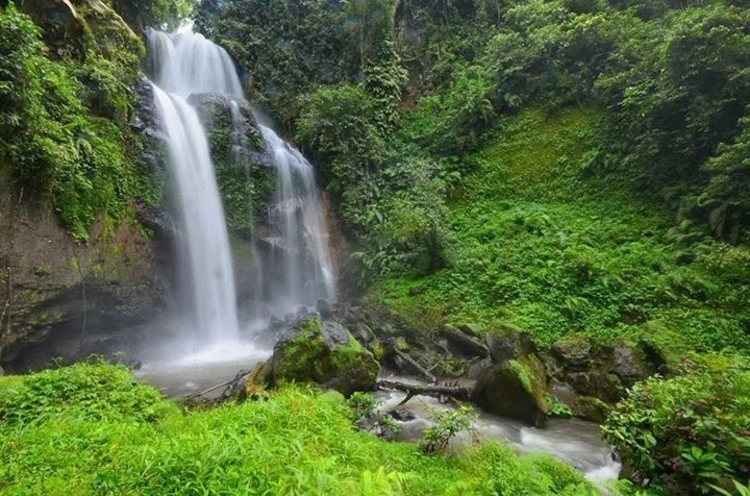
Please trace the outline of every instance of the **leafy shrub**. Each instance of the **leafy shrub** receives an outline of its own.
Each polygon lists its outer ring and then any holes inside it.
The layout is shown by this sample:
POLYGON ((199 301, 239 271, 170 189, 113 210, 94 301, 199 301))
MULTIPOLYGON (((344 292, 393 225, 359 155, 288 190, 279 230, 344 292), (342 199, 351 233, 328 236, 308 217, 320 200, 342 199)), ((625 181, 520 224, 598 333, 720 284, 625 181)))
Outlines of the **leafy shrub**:
MULTIPOLYGON (((102 218, 107 228, 130 215, 129 201, 137 196, 152 204, 156 199, 155 187, 143 177, 137 165, 139 140, 131 134, 127 124, 133 103, 133 96, 129 88, 137 73, 139 41, 128 38, 124 45, 128 53, 116 59, 108 59, 114 49, 107 43, 103 43, 104 48, 92 45, 84 61, 65 57, 61 60, 49 60, 38 27, 12 3, 0 11, 0 45, 4 55, 0 61, 0 136, 3 142, 0 152, 4 163, 10 166, 15 187, 25 195, 48 203, 77 240, 84 241, 88 239, 88 230, 95 220, 102 218)), ((98 33, 106 39, 118 33, 98 33)), ((96 37, 94 32, 87 32, 87 39, 96 37)))
POLYGON ((79 364, 64 368, 45 371, 20 378, 3 379, 0 383, 0 423, 11 424, 51 421, 60 416, 68 416, 93 421, 119 421, 152 422, 157 420, 170 410, 169 405, 163 401, 159 392, 152 387, 137 384, 128 368, 98 363, 94 364, 79 364))
POLYGON ((420 443, 420 448, 422 452, 427 454, 438 453, 445 453, 451 440, 458 434, 465 431, 469 431, 472 427, 472 423, 476 417, 471 407, 466 405, 462 405, 457 409, 442 409, 431 412, 430 417, 435 425, 425 430, 423 439, 420 443))
POLYGON ((746 393, 750 385, 750 370, 746 360, 737 357, 719 356, 687 362, 681 375, 668 379, 652 378, 633 387, 627 398, 618 405, 603 427, 605 439, 617 448, 627 466, 634 471, 634 478, 648 481, 655 486, 663 486, 676 493, 683 494, 710 493, 715 484, 731 491, 732 485, 727 482, 733 479, 744 484, 750 476, 750 401, 746 393))

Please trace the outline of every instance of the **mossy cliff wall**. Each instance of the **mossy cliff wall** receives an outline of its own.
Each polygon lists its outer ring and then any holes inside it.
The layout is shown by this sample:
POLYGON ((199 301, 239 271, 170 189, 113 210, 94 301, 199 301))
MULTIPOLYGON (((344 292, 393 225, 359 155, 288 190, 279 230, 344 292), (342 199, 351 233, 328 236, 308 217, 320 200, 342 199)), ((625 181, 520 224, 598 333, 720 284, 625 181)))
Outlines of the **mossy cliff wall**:
POLYGON ((0 8, 0 45, 4 54, 0 64, 0 315, 0 364, 10 371, 44 367, 52 358, 77 359, 93 352, 113 352, 140 338, 140 334, 124 330, 144 324, 162 312, 166 304, 163 295, 169 272, 169 223, 161 211, 164 168, 150 87, 139 72, 145 50, 142 40, 109 4, 100 0, 42 0, 9 4, 0 8))

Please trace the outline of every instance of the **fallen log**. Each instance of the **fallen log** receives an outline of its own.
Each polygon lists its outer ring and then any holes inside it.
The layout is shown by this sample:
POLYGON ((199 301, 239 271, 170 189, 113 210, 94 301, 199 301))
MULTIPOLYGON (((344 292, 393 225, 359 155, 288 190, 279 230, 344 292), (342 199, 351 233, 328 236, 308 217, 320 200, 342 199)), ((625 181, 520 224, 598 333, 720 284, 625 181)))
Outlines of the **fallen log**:
POLYGON ((200 392, 186 397, 184 401, 188 402, 204 396, 225 386, 227 388, 217 397, 220 399, 227 399, 227 393, 235 388, 241 380, 253 371, 240 371, 233 379, 220 383, 200 392))
POLYGON ((450 386, 407 383, 398 381, 386 380, 382 379, 377 382, 378 389, 396 390, 406 392, 408 396, 398 405, 401 406, 414 396, 419 395, 437 397, 449 397, 459 401, 469 401, 473 391, 473 386, 450 386))
POLYGON ((433 383, 437 382, 437 378, 429 371, 423 367, 415 360, 412 357, 394 347, 394 351, 397 356, 405 361, 412 366, 414 370, 427 379, 433 383))
POLYGON ((484 358, 488 357, 490 353, 489 347, 463 332, 457 329, 452 328, 448 326, 442 326, 440 330, 440 334, 456 346, 460 348, 470 355, 475 355, 484 358))

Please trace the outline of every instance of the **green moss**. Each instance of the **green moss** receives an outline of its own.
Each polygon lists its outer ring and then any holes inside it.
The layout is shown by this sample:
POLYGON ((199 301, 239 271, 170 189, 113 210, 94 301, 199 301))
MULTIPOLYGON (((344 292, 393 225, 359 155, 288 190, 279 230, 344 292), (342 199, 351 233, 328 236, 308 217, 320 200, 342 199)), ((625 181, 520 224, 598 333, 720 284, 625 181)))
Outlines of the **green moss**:
POLYGON ((516 360, 511 360, 507 362, 510 369, 516 376, 519 380, 523 387, 526 392, 533 394, 533 388, 531 379, 528 372, 524 366, 520 362, 516 360))
POLYGON ((577 398, 574 401, 572 409, 574 415, 579 418, 599 423, 604 423, 612 408, 598 398, 585 396, 577 398))
POLYGON ((326 343, 323 338, 322 325, 320 318, 312 318, 303 322, 299 328, 301 332, 293 338, 277 345, 272 359, 273 367, 273 380, 276 385, 282 385, 291 382, 310 382, 331 387, 347 394, 359 389, 368 389, 374 386, 379 366, 372 354, 366 349, 346 330, 342 329, 347 339, 345 343, 326 343))

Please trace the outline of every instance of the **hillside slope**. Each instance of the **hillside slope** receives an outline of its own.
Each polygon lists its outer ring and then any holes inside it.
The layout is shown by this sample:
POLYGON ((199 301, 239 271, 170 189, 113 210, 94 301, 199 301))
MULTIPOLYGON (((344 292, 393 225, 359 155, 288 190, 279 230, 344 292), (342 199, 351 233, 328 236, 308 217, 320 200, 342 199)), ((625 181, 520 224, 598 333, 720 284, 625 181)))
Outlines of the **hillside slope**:
POLYGON ((487 329, 507 322, 528 329, 545 345, 571 332, 582 333, 600 342, 621 338, 647 337, 663 347, 707 351, 729 347, 750 352, 750 340, 746 334, 750 319, 747 282, 750 250, 713 241, 686 220, 676 225, 670 213, 658 202, 634 192, 628 184, 611 176, 597 177, 587 172, 590 158, 597 145, 597 113, 587 110, 569 109, 552 116, 533 109, 502 121, 485 147, 469 159, 477 164, 472 173, 463 179, 449 201, 452 242, 449 267, 425 277, 386 277, 370 293, 370 298, 394 307, 417 323, 436 324, 441 320, 476 324, 487 329))

